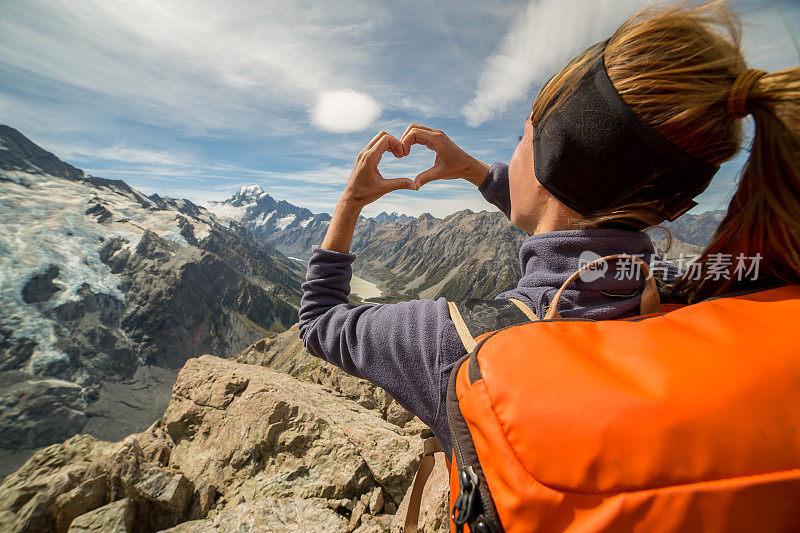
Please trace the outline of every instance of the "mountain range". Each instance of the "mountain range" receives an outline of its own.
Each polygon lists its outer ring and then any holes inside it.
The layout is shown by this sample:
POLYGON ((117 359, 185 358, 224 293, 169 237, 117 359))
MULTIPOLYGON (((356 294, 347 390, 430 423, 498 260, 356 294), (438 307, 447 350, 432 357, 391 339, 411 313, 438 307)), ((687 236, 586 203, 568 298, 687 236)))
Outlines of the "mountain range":
MULTIPOLYGON (((501 212, 494 210, 476 213, 465 209, 441 219, 426 213, 418 217, 383 212, 374 217, 358 217, 350 251, 358 257, 352 268, 355 275, 370 281, 380 289, 382 296, 369 298, 369 302, 392 302, 416 298, 487 298, 515 286, 521 274, 517 251, 527 234, 512 225, 501 212)), ((207 203, 206 207, 222 218, 230 218, 255 233, 286 256, 305 261, 311 256, 312 246, 323 241, 331 219, 327 213, 315 213, 284 201, 275 201, 258 184, 242 188, 226 200, 207 203)), ((726 211, 718 210, 697 214, 685 214, 674 222, 665 222, 662 226, 670 232, 672 239, 667 258, 697 255, 708 242, 726 211)), ((665 244, 662 233, 654 231, 652 235, 657 246, 665 244)))
POLYGON ((140 423, 149 424, 164 409, 175 374, 188 358, 210 352, 230 356, 262 337, 288 329, 296 320, 304 269, 236 223, 219 221, 211 212, 188 201, 143 194, 121 181, 94 177, 62 161, 8 126, 0 126, 0 279, 0 428, 0 467, 4 459, 85 431, 111 439, 143 428, 140 423))
MULTIPOLYGON (((143 194, 123 181, 94 177, 56 157, 9 126, 0 127, 0 309, 0 476, 14 469, 36 449, 83 432, 108 441, 142 430, 164 413, 177 372, 191 358, 207 353, 228 358, 260 339, 272 337, 296 324, 306 261, 313 245, 322 242, 331 217, 272 197, 259 186, 243 187, 229 198, 199 206, 188 200, 143 194)), ((439 219, 427 213, 417 217, 387 213, 358 219, 352 245, 354 274, 379 289, 369 302, 390 302, 419 298, 489 298, 516 285, 520 275, 518 250, 526 235, 495 209, 475 213, 466 209, 439 219)), ((709 239, 723 211, 684 216, 669 226, 679 249, 699 250, 709 239)), ((350 302, 363 303, 354 293, 350 302)))
MULTIPOLYGON (((0 477, 10 474, 0 484, 0 529, 11 531, 161 531, 256 531, 288 527, 337 531, 386 531, 399 529, 426 428, 380 389, 322 362, 302 347, 296 324, 306 261, 327 232, 331 217, 272 197, 259 186, 243 187, 229 198, 199 206, 188 200, 143 194, 123 181, 94 177, 54 156, 9 126, 0 126, 0 371, 0 477)), ((515 285, 520 275, 518 250, 526 235, 495 209, 476 213, 466 209, 439 219, 427 213, 417 217, 388 213, 359 218, 352 245, 355 261, 353 287, 371 283, 379 289, 369 302, 390 302, 419 298, 488 298, 515 285)), ((707 242, 724 212, 685 215, 667 227, 674 236, 674 251, 699 251, 707 242)), ((447 531, 447 472, 438 469, 420 515, 424 531, 447 531)), ((364 303, 353 293, 351 303, 364 303)))
MULTIPOLYGON (((219 217, 235 221, 246 227, 255 235, 263 239, 267 239, 277 233, 286 231, 301 235, 310 225, 312 229, 317 225, 326 227, 331 217, 326 213, 315 214, 303 207, 299 207, 283 200, 277 200, 271 196, 259 185, 253 184, 241 188, 229 198, 219 201, 208 201, 203 206, 219 217)), ((389 222, 398 222, 402 223, 411 221, 415 218, 394 212, 390 214, 385 211, 370 219, 378 223, 389 222)), ((299 250, 299 255, 308 255, 304 250, 299 250)))

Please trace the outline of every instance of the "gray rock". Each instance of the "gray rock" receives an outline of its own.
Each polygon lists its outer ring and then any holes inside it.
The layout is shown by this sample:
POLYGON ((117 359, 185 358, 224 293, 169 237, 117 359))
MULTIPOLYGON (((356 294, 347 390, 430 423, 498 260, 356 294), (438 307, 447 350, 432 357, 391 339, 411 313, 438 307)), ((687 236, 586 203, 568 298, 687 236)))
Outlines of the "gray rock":
POLYGON ((180 525, 172 531, 270 531, 345 530, 386 531, 389 518, 380 512, 391 508, 405 496, 418 463, 422 440, 418 436, 384 420, 378 413, 313 383, 304 382, 271 369, 208 356, 190 359, 178 375, 165 416, 146 430, 112 445, 82 434, 37 452, 25 465, 0 484, 0 531, 66 531, 76 518, 125 498, 136 508, 133 530, 155 531, 180 525))
POLYGON ((86 403, 83 399, 83 388, 77 384, 59 379, 34 376, 20 371, 7 371, 0 374, 0 449, 32 448, 43 446, 66 439, 82 429, 88 418, 85 412, 86 403))
POLYGON ((305 533, 313 531, 336 533, 348 531, 348 522, 344 517, 330 510, 323 499, 277 498, 262 498, 225 509, 212 519, 189 521, 164 531, 166 533, 272 533, 290 532, 305 533))
POLYGON ((82 515, 74 519, 67 533, 130 533, 133 529, 135 514, 135 507, 131 499, 125 498, 98 508, 82 515))
MULTIPOLYGON (((426 484, 422 497, 419 519, 418 523, 419 531, 429 533, 444 533, 450 531, 449 512, 449 474, 443 453, 437 453, 435 466, 426 484)), ((404 523, 410 498, 410 490, 408 491, 393 518, 391 531, 399 533, 404 523)))
POLYGON ((169 470, 154 464, 146 464, 141 466, 138 475, 139 480, 130 487, 138 499, 142 499, 162 506, 169 512, 181 517, 185 515, 192 497, 193 487, 191 483, 182 473, 169 470))
POLYGON ((61 289, 61 288, 53 284, 53 280, 58 277, 60 270, 57 265, 50 265, 46 271, 38 273, 31 277, 22 289, 22 299, 27 303, 40 303, 48 301, 53 295, 61 289))
POLYGON ((48 173, 68 179, 75 180, 82 178, 84 173, 80 170, 60 160, 51 153, 39 147, 15 129, 6 125, 0 125, 0 139, 5 146, 6 150, 0 150, 0 169, 8 171, 20 170, 25 172, 40 173, 48 173))

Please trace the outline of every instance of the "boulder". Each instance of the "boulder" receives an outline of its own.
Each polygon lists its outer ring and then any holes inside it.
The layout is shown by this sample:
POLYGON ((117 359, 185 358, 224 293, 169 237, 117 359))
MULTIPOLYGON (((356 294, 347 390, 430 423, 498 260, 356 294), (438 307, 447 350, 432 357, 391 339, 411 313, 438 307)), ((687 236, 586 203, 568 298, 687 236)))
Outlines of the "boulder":
POLYGON ((320 386, 299 381, 283 373, 208 356, 189 361, 183 368, 173 389, 173 397, 163 418, 164 426, 174 445, 170 454, 170 465, 181 470, 200 489, 212 483, 222 501, 231 502, 239 495, 248 500, 266 497, 320 497, 328 499, 352 499, 369 492, 379 484, 395 503, 402 500, 418 461, 419 438, 384 420, 374 412, 348 401, 338 400, 320 386))
POLYGON ((76 518, 72 523, 67 533, 130 533, 133 529, 135 514, 135 507, 131 499, 126 498, 111 503, 84 514, 76 518))
POLYGON ((322 385, 326 389, 342 397, 353 401, 366 408, 378 411, 385 420, 413 432, 422 433, 428 430, 424 424, 394 401, 392 397, 382 389, 367 381, 350 375, 342 370, 311 354, 303 345, 299 333, 299 326, 296 324, 287 331, 270 338, 263 339, 251 345, 234 358, 240 362, 264 366, 290 375, 301 380, 322 385))
POLYGON ((76 518, 98 508, 126 497, 137 508, 136 521, 140 530, 153 531, 174 525, 185 519, 195 491, 193 485, 181 472, 148 460, 140 445, 140 440, 147 442, 147 438, 129 437, 117 444, 105 443, 87 435, 77 435, 60 444, 52 445, 34 454, 20 470, 5 479, 0 488, 0 531, 67 531, 76 518))
POLYGON ((391 516, 412 482, 422 445, 418 433, 388 422, 381 415, 316 383, 304 382, 272 369, 206 356, 189 360, 180 372, 164 416, 145 431, 111 444, 83 434, 36 452, 19 470, 0 483, 0 531, 86 531, 128 528, 138 531, 157 531, 172 527, 174 531, 388 531, 391 516))
POLYGON ((305 533, 311 531, 336 533, 348 531, 347 519, 333 511, 326 505, 325 500, 317 499, 282 498, 263 498, 240 504, 222 511, 212 519, 189 521, 164 531, 163 533, 224 533, 235 531, 240 533, 287 532, 305 533))
POLYGON ((88 435, 76 435, 62 443, 49 446, 35 453, 20 469, 6 477, 0 486, 0 531, 65 531, 72 519, 105 503, 105 497, 98 502, 95 498, 95 491, 83 483, 92 479, 87 473, 93 462, 99 460, 113 448, 112 444, 99 441, 88 435), (70 501, 69 494, 82 501, 70 501))

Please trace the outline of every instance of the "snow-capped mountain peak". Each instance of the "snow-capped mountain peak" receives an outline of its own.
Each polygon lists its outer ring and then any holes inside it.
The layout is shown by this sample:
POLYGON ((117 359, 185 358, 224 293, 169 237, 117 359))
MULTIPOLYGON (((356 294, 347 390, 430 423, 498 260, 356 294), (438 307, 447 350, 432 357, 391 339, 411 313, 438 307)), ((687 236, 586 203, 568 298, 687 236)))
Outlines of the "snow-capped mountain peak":
MULTIPOLYGON (((218 257, 225 254, 210 237, 222 235, 225 242, 253 238, 241 236, 220 224, 211 213, 187 200, 143 194, 121 180, 111 180, 90 176, 36 145, 15 129, 0 125, 0 141, 5 147, 0 153, 0 275, 0 336, 10 331, 9 344, 13 349, 19 343, 30 345, 25 361, 10 363, 4 359, 6 348, 0 342, 0 364, 36 373, 53 365, 66 364, 69 358, 58 337, 55 316, 63 309, 81 305, 88 291, 95 297, 108 299, 121 309, 128 305, 132 287, 140 286, 125 278, 123 265, 136 275, 138 271, 130 265, 152 261, 151 250, 158 248, 166 268, 197 260, 207 244, 218 257)), ((170 283, 150 273, 141 277, 147 287, 170 283)), ((265 263, 274 250, 256 252, 265 263)), ((254 188, 249 193, 260 194, 254 188)))
POLYGON ((209 201, 203 206, 220 218, 233 220, 245 226, 257 236, 265 239, 275 233, 296 227, 305 227, 317 216, 308 209, 296 206, 283 200, 276 200, 268 194, 258 185, 249 185, 239 189, 235 194, 223 201, 209 201))
POLYGON ((232 197, 232 199, 243 200, 249 200, 256 201, 261 198, 267 195, 260 185, 252 184, 253 185, 242 186, 232 197))

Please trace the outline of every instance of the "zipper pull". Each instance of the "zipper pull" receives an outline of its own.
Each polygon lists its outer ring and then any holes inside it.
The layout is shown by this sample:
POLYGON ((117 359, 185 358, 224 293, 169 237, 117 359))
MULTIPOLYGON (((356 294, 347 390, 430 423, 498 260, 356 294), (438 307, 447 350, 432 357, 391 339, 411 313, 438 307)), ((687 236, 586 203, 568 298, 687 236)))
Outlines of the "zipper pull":
POLYGON ((478 492, 478 478, 471 465, 459 469, 459 477, 460 491, 453 507, 451 517, 456 527, 456 531, 459 533, 463 532, 463 527, 471 518, 475 510, 476 496, 478 492))

